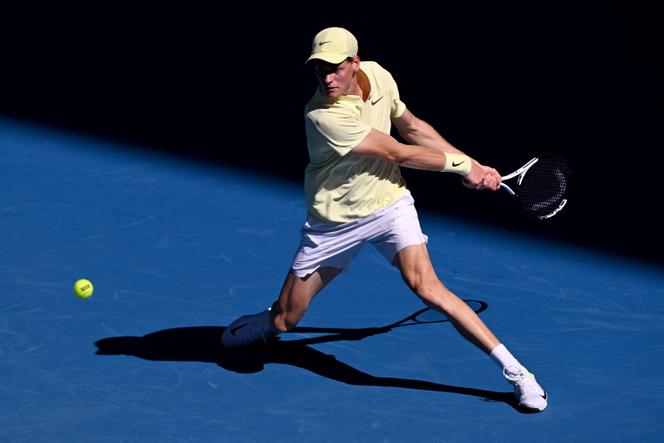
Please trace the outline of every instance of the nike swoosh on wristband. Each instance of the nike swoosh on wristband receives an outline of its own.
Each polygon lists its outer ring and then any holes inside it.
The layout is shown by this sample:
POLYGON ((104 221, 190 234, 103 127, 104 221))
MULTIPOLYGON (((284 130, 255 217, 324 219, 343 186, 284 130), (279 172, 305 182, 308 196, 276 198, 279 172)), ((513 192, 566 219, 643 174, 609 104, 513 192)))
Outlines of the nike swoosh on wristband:
POLYGON ((463 161, 461 161, 457 163, 453 161, 452 163, 452 167, 456 167, 459 166, 465 162, 465 160, 463 161))
POLYGON ((248 324, 247 323, 240 325, 236 327, 235 327, 230 331, 231 335, 235 336, 237 331, 247 326, 248 324))

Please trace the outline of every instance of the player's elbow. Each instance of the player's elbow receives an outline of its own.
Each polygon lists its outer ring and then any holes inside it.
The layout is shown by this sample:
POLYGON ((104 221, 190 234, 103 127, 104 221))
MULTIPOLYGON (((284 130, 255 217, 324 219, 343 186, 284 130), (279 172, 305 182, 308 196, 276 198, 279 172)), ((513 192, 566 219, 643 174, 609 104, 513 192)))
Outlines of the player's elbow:
POLYGON ((397 148, 392 152, 390 154, 390 159, 400 165, 407 164, 412 158, 412 151, 407 145, 399 143, 397 148))
POLYGON ((395 162, 398 164, 402 164, 408 161, 411 155, 411 153, 408 146, 393 139, 392 139, 387 143, 383 144, 377 151, 378 156, 387 160, 395 162))
POLYGON ((352 151, 357 154, 372 156, 400 163, 406 160, 408 156, 407 147, 388 135, 375 130, 372 130, 352 151))

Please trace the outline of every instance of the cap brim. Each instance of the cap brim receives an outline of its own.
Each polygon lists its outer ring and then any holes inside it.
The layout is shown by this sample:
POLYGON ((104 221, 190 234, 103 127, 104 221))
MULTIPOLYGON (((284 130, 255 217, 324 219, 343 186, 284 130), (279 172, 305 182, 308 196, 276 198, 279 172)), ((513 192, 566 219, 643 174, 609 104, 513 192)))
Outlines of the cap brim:
POLYGON ((313 54, 306 60, 305 64, 314 59, 322 60, 329 63, 334 64, 338 64, 345 60, 349 56, 341 54, 335 53, 318 52, 313 54))

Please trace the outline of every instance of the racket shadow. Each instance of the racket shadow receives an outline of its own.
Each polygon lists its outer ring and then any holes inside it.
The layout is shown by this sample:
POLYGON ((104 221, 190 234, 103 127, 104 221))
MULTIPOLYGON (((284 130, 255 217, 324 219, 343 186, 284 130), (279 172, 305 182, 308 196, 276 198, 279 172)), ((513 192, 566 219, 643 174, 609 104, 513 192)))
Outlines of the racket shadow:
MULTIPOLYGON (((310 327, 296 327, 290 333, 334 334, 334 335, 296 340, 291 341, 291 343, 304 344, 317 344, 331 341, 344 340, 348 341, 359 340, 372 336, 389 332, 396 328, 428 324, 451 322, 443 313, 435 311, 432 307, 426 307, 419 310, 399 321, 391 324, 379 327, 357 328, 332 328, 310 327)), ((488 306, 485 302, 476 300, 464 300, 465 303, 478 314, 486 310, 488 306)))
MULTIPOLYGON (((248 374, 262 371, 267 364, 281 364, 294 366, 333 380, 350 385, 390 387, 459 394, 477 397, 485 401, 504 403, 519 411, 512 392, 501 392, 442 384, 422 380, 375 376, 359 370, 339 360, 334 356, 314 349, 310 345, 329 342, 351 340, 358 340, 391 331, 396 325, 375 328, 296 328, 294 332, 312 332, 330 334, 319 337, 286 341, 278 340, 263 344, 241 349, 228 350, 223 348, 220 343, 225 327, 206 326, 175 328, 158 331, 142 336, 107 337, 96 341, 97 355, 128 355, 151 361, 183 361, 213 363, 229 371, 248 374)), ((444 322, 449 320, 434 321, 444 322)))

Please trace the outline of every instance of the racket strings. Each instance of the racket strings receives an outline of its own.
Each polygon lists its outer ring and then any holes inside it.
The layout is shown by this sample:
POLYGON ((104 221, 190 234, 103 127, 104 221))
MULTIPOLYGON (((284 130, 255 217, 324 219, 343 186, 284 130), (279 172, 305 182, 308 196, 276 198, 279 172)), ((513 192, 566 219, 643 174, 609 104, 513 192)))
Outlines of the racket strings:
POLYGON ((571 170, 565 159, 559 156, 541 157, 521 178, 518 192, 521 208, 527 213, 538 218, 548 218, 560 210, 565 203, 570 187, 571 170))

